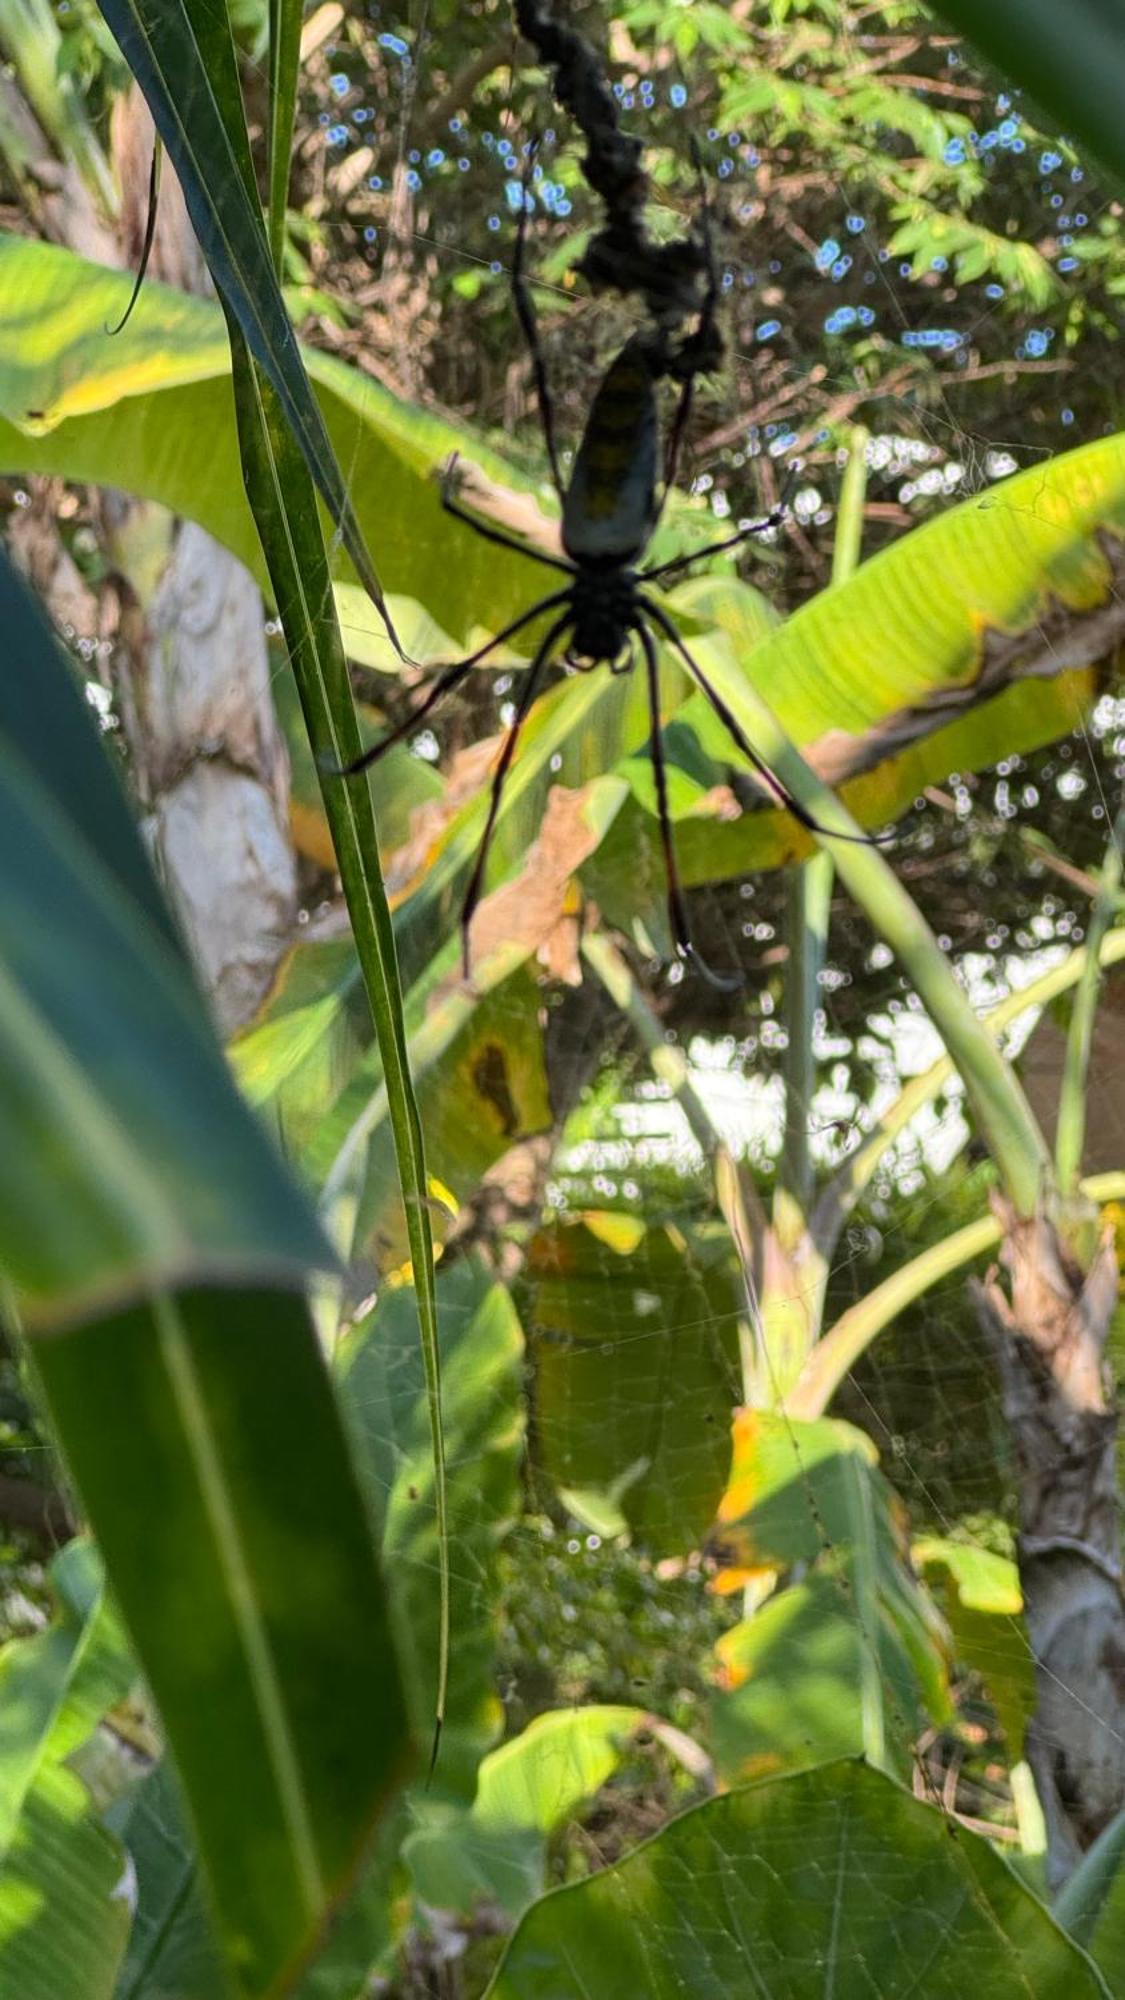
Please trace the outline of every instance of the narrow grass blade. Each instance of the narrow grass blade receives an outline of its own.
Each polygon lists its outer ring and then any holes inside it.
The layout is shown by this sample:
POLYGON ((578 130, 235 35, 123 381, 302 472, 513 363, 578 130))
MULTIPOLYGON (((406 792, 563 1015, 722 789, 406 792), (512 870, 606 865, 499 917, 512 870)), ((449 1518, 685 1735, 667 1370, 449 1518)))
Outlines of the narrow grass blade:
POLYGON ((271 255, 279 280, 282 276, 287 201, 295 116, 303 7, 302 0, 269 0, 268 231, 271 255))
POLYGON ((441 1634, 436 1732, 439 1736, 449 1668, 449 1554, 441 1412, 440 1365, 433 1254, 422 1130, 409 1068, 394 936, 379 864, 375 816, 368 781, 344 781, 329 774, 356 757, 361 746, 311 479, 288 429, 284 408, 231 322, 237 412, 248 493, 253 503, 312 747, 322 778, 322 791, 379 1045, 403 1198, 426 1375, 435 1476, 435 1508, 440 1559, 441 1634))
POLYGON ((1074 1189, 1080 1172, 1085 1141, 1088 1074, 1101 981, 1100 952, 1104 940, 1120 909, 1122 873, 1122 847, 1125 842, 1125 810, 1119 812, 1110 836, 1087 929, 1085 966, 1072 1004, 1058 1108, 1056 1139, 1056 1171, 1059 1187, 1065 1197, 1074 1189))

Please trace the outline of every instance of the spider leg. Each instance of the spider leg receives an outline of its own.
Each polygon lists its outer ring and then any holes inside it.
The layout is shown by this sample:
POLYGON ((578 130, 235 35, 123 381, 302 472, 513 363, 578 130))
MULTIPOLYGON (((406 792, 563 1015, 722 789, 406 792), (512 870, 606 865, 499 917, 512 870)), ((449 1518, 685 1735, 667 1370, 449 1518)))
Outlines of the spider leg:
MULTIPOLYGON (((715 327, 718 292, 718 275, 710 219, 710 210, 699 151, 693 142, 692 152, 700 187, 699 222, 706 260, 707 280, 696 333, 692 338, 700 354, 707 353, 715 327)), ((653 529, 659 521, 677 476, 680 458, 694 400, 695 369, 689 365, 669 431, 665 455, 663 491, 658 502, 653 529)))
POLYGON ((739 530, 734 534, 709 544, 689 554, 682 555, 655 568, 643 570, 639 573, 653 581, 672 575, 698 561, 737 546, 752 536, 781 525, 787 515, 789 495, 798 475, 798 468, 793 465, 786 479, 778 502, 766 517, 739 530))
POLYGON ((670 428, 665 453, 663 476, 663 489, 658 500, 653 526, 653 532, 658 524, 677 476, 680 457, 694 399, 694 378, 690 373, 684 380, 670 428))
POLYGON ((694 682, 706 698, 738 748, 759 774, 780 805, 809 831, 827 838, 851 843, 878 846, 888 837, 843 833, 823 826, 790 792, 752 745, 724 699, 703 673, 671 620, 658 604, 641 595, 637 600, 644 613, 652 619, 678 652, 694 682))
POLYGON ((328 766, 329 774, 338 777, 350 777, 372 765, 396 744, 408 737, 445 696, 458 686, 467 673, 497 647, 513 636, 534 618, 566 601, 570 593, 562 591, 540 601, 490 639, 472 655, 443 669, 428 689, 422 701, 384 737, 343 766, 328 766))
POLYGON ((561 504, 564 498, 564 486, 560 469, 556 442, 553 398, 543 356, 532 294, 525 275, 526 236, 530 179, 538 144, 537 138, 530 148, 522 183, 522 194, 511 273, 511 285, 517 316, 530 354, 535 380, 540 420, 553 482, 561 504))
POLYGON ((548 555, 500 529, 484 523, 458 502, 452 493, 450 481, 458 457, 455 453, 447 466, 441 489, 441 505, 445 511, 468 526, 480 537, 541 564, 569 574, 573 574, 573 565, 561 559, 548 555))
POLYGON ((505 781, 516 751, 521 731, 535 695, 538 683, 549 661, 554 647, 570 620, 569 611, 553 624, 527 668, 517 707, 492 778, 485 827, 461 910, 462 957, 463 975, 467 982, 471 975, 470 927, 479 902, 490 848, 505 781))
POLYGON ((706 545, 694 552, 682 555, 654 568, 642 570, 640 574, 650 581, 663 580, 706 558, 740 545, 751 537, 781 525, 786 515, 786 509, 780 504, 766 517, 741 529, 737 533, 706 545))
POLYGON ((638 621, 636 628, 644 653, 652 727, 651 754, 664 859, 670 928, 678 956, 695 967, 710 985, 722 992, 736 992, 745 982, 741 973, 726 976, 714 972, 700 955, 692 942, 677 862, 667 794, 667 777, 659 707, 659 675, 656 649, 647 627, 638 621))

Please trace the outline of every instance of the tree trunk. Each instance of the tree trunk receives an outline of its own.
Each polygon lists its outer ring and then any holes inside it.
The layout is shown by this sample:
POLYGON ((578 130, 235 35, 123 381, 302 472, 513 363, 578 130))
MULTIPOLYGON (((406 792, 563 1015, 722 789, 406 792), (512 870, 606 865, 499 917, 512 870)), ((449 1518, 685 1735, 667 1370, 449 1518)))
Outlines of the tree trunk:
POLYGON ((1053 1224, 1042 1214, 1023 1220, 1001 1202, 1008 1289, 1002 1288, 996 1270, 973 1288, 979 1317, 998 1359, 1005 1412, 1015 1447, 1019 1485, 1019 1564, 1036 1684, 1036 1710, 1028 1729, 1026 1749, 1048 1825, 1048 1884, 1056 1890, 1125 1801, 1125 1615, 1119 1566, 1116 1455, 1118 1411, 1103 1353, 1119 1286, 1112 1231, 1104 1237, 1087 1272, 1082 1270, 1053 1224))
MULTIPOLYGON (((271 702, 264 612, 258 587, 237 560, 193 523, 174 523, 162 510, 112 494, 104 504, 110 542, 134 598, 121 625, 117 685, 138 788, 148 809, 151 843, 225 1036, 246 1023, 264 997, 296 923, 296 865, 288 833, 288 758, 271 702)), ((122 189, 121 235, 127 263, 137 264, 145 231, 154 128, 142 96, 135 86, 118 101, 113 116, 113 153, 122 189)), ((165 161, 150 266, 152 275, 191 291, 210 291, 210 281, 174 175, 165 161)))
MULTIPOLYGON (((98 660, 113 662, 103 676, 117 700, 151 843, 224 1035, 250 1019, 269 988, 278 961, 294 932, 297 897, 296 865, 288 835, 288 759, 270 698, 264 611, 256 583, 234 558, 193 524, 176 523, 162 508, 117 493, 103 495, 100 508, 105 544, 119 580, 116 624, 111 589, 96 602, 57 535, 58 489, 40 483, 34 505, 14 518, 10 534, 13 553, 38 586, 59 627, 81 640, 104 642, 98 660)), ((112 119, 113 168, 102 179, 121 188, 118 213, 102 216, 73 162, 61 162, 11 79, 0 78, 0 139, 39 230, 97 261, 137 268, 145 235, 154 134, 146 104, 135 85, 116 102, 112 119)), ((174 174, 165 162, 149 273, 190 292, 211 287, 174 174)))
MULTIPOLYGON (((268 990, 279 958, 294 933, 297 870, 287 832, 288 759, 272 708, 262 602, 257 586, 242 565, 192 522, 173 523, 160 511, 169 554, 150 595, 135 595, 120 624, 117 683, 137 791, 148 810, 146 831, 223 1033, 228 1036, 250 1018, 268 990)), ((106 515, 124 514, 126 533, 154 509, 107 495, 106 515)))

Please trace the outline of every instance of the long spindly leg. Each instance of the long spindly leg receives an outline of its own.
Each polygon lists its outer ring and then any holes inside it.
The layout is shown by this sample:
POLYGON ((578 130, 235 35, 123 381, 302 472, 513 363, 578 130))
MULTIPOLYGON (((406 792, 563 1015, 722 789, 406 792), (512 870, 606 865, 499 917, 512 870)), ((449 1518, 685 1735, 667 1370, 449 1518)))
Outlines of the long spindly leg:
POLYGON ((408 737, 443 698, 457 687, 465 676, 491 652, 542 613, 555 609, 569 598, 569 592, 563 590, 540 601, 490 639, 472 655, 443 669, 431 685, 419 705, 386 735, 347 764, 330 768, 330 774, 337 777, 349 777, 371 766, 396 744, 408 737))
POLYGON ((573 565, 560 558, 554 557, 489 524, 485 524, 457 501, 451 489, 450 482, 457 460, 455 454, 446 470, 441 489, 441 504, 445 511, 468 526, 482 538, 541 564, 569 574, 574 574, 573 565))
POLYGON ((639 572, 650 580, 660 580, 676 574, 703 559, 739 545, 751 537, 781 525, 787 514, 790 493, 799 475, 799 469, 795 464, 789 471, 776 506, 761 520, 746 525, 735 533, 687 554, 682 555, 654 568, 639 572))
POLYGON ((653 532, 662 515, 669 495, 676 481, 683 442, 686 433, 694 398, 694 375, 688 374, 683 383, 669 430, 665 454, 662 490, 657 505, 653 532))
POLYGON ((830 839, 871 846, 883 844, 880 837, 840 832, 822 825, 791 793, 752 745, 724 699, 703 673, 671 620, 658 604, 644 596, 638 596, 638 603, 643 612, 654 621, 677 651, 694 682, 706 698, 737 747, 760 775, 778 803, 809 831, 830 839))
POLYGON ((679 873, 668 801, 666 768, 660 714, 658 658, 652 638, 644 624, 638 622, 636 627, 644 653, 652 728, 651 755, 664 860, 669 919, 673 941, 678 955, 697 968, 704 978, 719 991, 735 992, 744 982, 741 974, 726 976, 715 973, 703 959, 692 942, 679 873))
POLYGON ((654 568, 642 570, 640 574, 650 581, 663 580, 680 572, 697 562, 740 545, 751 537, 781 525, 785 517, 785 508, 780 502, 778 507, 760 521, 748 525, 731 535, 673 559, 654 568))
MULTIPOLYGON (((705 367, 715 328, 718 294, 718 274, 711 225, 706 183, 698 148, 693 144, 693 156, 700 187, 699 225, 706 262, 706 283, 697 331, 691 340, 705 367)), ((665 454, 663 488, 658 504, 656 520, 662 515, 669 494, 676 481, 682 449, 693 405, 695 376, 701 371, 698 361, 694 367, 689 363, 670 428, 665 454)))
POLYGON ((530 353, 536 386, 540 420, 553 482, 561 504, 565 497, 557 450, 553 398, 543 356, 533 298, 525 273, 526 237, 531 176, 537 141, 530 151, 522 184, 521 199, 511 275, 511 286, 518 319, 530 353))
POLYGON ((463 974, 466 980, 471 977, 470 927, 480 899, 487 863, 505 781, 515 754, 521 732, 542 675, 549 662, 555 645, 571 621, 569 610, 550 629, 527 668, 515 715, 510 725, 491 782, 488 810, 484 830, 462 907, 461 920, 463 974))

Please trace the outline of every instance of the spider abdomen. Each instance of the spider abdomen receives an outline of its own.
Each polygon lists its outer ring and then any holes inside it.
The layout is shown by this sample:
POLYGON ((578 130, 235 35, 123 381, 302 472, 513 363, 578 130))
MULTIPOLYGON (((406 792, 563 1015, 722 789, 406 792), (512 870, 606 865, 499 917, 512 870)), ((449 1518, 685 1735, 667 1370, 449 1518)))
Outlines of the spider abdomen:
POLYGON ((608 369, 595 397, 564 498, 561 541, 568 556, 576 563, 626 564, 636 559, 647 544, 655 524, 659 450, 659 429, 655 390, 646 337, 642 335, 632 337, 608 369))
POLYGON ((636 623, 636 577, 632 570, 614 562, 600 569, 595 567, 579 571, 571 588, 572 630, 570 653, 575 659, 592 663, 606 662, 615 667, 629 651, 630 639, 636 623))

